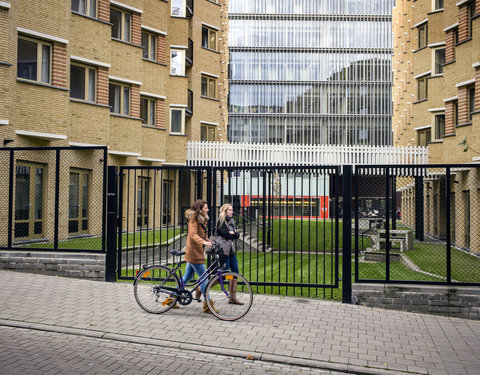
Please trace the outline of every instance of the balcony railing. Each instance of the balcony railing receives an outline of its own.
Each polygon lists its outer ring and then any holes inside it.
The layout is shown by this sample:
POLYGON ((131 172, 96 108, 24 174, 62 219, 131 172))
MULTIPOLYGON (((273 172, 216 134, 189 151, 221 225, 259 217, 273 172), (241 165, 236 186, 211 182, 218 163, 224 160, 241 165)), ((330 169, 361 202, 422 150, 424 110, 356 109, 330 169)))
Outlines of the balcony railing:
POLYGON ((193 41, 190 39, 188 39, 188 48, 187 48, 185 57, 187 66, 192 66, 193 64, 193 41))
POLYGON ((186 3, 186 16, 188 17, 192 17, 194 13, 193 14, 194 4, 194 0, 187 0, 186 3))
POLYGON ((193 115, 193 92, 190 90, 188 90, 187 106, 186 110, 186 114, 189 115, 193 115))
POLYGON ((227 143, 217 142, 188 142, 187 149, 187 165, 194 166, 240 166, 299 165, 303 166, 316 165, 365 165, 396 164, 400 165, 423 164, 428 164, 428 148, 419 146, 394 147, 390 146, 346 146, 324 145, 282 144, 227 143))

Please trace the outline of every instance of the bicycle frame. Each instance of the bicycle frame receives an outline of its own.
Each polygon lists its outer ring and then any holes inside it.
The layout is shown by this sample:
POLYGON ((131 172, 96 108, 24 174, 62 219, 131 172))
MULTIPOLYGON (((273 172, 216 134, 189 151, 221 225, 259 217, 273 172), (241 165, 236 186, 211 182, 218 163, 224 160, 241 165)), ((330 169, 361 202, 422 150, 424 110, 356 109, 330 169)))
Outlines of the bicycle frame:
POLYGON ((183 282, 183 278, 181 268, 180 262, 178 262, 176 267, 172 270, 169 276, 177 272, 178 269, 179 278, 181 289, 185 289, 185 287, 192 287, 191 293, 197 286, 200 285, 210 277, 208 276, 214 275, 216 270, 219 278, 219 282, 223 292, 228 294, 224 287, 223 280, 221 277, 221 268, 217 259, 205 270, 205 271, 197 280, 197 281, 191 284, 183 282))

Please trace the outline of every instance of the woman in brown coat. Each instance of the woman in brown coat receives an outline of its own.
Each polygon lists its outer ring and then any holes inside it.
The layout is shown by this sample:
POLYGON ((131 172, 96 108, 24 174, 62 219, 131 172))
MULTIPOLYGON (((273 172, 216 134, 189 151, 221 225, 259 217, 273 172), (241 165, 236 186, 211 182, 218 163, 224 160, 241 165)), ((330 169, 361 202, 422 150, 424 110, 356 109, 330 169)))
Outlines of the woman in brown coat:
MULTIPOLYGON (((183 278, 183 282, 186 283, 191 280, 195 272, 200 277, 206 270, 205 265, 204 250, 204 246, 208 247, 213 246, 207 237, 207 230, 208 214, 209 210, 207 202, 202 200, 196 200, 192 205, 190 209, 186 211, 186 215, 188 222, 188 229, 186 245, 186 253, 184 258, 187 263, 186 269, 183 278)), ((207 283, 206 279, 199 287, 205 299, 205 291, 207 283)), ((205 301, 204 302, 203 307, 205 313, 211 313, 205 301)), ((196 299, 200 298, 198 287, 197 288, 197 294, 196 299)))

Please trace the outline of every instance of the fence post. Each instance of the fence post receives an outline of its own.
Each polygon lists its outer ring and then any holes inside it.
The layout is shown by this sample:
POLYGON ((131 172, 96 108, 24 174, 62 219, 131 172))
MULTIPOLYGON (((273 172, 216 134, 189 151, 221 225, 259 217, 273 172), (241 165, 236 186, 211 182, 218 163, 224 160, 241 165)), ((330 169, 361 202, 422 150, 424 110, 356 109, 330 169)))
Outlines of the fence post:
POLYGON ((108 169, 107 203, 107 218, 106 222, 107 228, 106 234, 107 240, 105 267, 105 281, 110 282, 116 281, 116 271, 115 266, 116 266, 117 236, 117 189, 118 167, 113 166, 109 166, 108 169))
POLYGON ((424 241, 424 196, 423 175, 418 175, 420 176, 415 176, 415 238, 420 241, 424 241))
POLYGON ((343 168, 342 190, 343 202, 343 227, 342 274, 343 287, 342 288, 342 303, 352 303, 352 289, 351 266, 351 235, 352 223, 351 219, 352 209, 352 165, 344 165, 343 168))

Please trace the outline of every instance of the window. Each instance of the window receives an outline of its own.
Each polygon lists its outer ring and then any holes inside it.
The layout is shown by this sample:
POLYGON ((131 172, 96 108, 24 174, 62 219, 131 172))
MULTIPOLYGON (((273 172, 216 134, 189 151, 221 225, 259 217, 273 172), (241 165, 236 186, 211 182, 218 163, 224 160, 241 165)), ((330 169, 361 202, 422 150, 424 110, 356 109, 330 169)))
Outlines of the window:
POLYGON ((73 169, 70 171, 69 192, 69 221, 68 232, 71 234, 76 234, 87 233, 89 229, 89 212, 90 190, 90 171, 78 169, 73 169))
POLYGON ((143 124, 154 125, 155 125, 155 117, 156 101, 157 100, 144 97, 141 97, 140 104, 141 104, 140 109, 140 115, 143 124))
POLYGON ((201 125, 201 135, 200 140, 203 141, 214 142, 216 139, 215 132, 216 134, 216 128, 215 126, 207 125, 201 125))
POLYGON ((417 95, 417 99, 418 101, 427 99, 428 92, 428 88, 427 79, 426 77, 417 80, 417 91, 418 89, 417 95))
POLYGON ((17 162, 16 166, 15 185, 15 213, 14 234, 15 238, 21 240, 26 239, 43 238, 45 229, 44 227, 45 186, 46 180, 45 176, 46 170, 45 166, 31 163, 17 162))
POLYGON ((468 87, 469 103, 469 118, 470 122, 472 120, 472 116, 475 111, 475 87, 473 86, 469 88, 468 87))
POLYGON ((431 129, 430 128, 426 129, 417 131, 417 145, 420 146, 427 146, 427 145, 431 140, 431 129))
POLYGON ((202 46, 203 48, 207 48, 212 50, 216 50, 216 43, 217 33, 216 31, 205 26, 202 26, 202 46))
POLYGON ((144 32, 142 32, 141 37, 141 43, 143 50, 143 58, 148 60, 155 61, 156 61, 156 57, 157 39, 156 35, 144 32))
POLYGON ((434 51, 435 57, 435 74, 443 74, 443 66, 445 63, 445 49, 438 49, 434 51))
POLYGON ((418 49, 425 47, 428 43, 428 34, 427 36, 428 30, 428 25, 426 24, 423 25, 418 27, 418 49))
POLYGON ((172 16, 185 17, 185 13, 186 7, 185 0, 172 0, 171 3, 171 14, 172 16))
POLYGON ((95 102, 96 98, 96 69, 91 67, 76 64, 72 64, 70 71, 70 97, 91 102, 95 102))
POLYGON ((464 246, 467 248, 471 247, 470 246, 470 229, 471 231, 470 224, 471 224, 470 217, 471 212, 470 211, 470 190, 466 190, 462 192, 463 194, 463 209, 464 221, 463 225, 464 231, 464 246))
POLYGON ((129 111, 130 105, 130 86, 115 83, 109 83, 109 100, 110 112, 127 115, 131 112, 129 111))
POLYGON ((130 43, 131 37, 131 23, 132 17, 131 13, 125 12, 121 10, 114 8, 110 8, 110 23, 112 24, 111 33, 112 38, 125 41, 130 43))
POLYGON ((453 104, 453 119, 454 123, 453 124, 454 126, 458 125, 458 101, 454 101, 453 104))
POLYGON ((97 1, 95 0, 71 0, 71 5, 72 11, 74 11, 91 17, 96 18, 97 14, 97 1))
POLYGON ((469 24, 469 37, 473 37, 473 19, 475 16, 475 11, 476 5, 474 0, 467 5, 468 6, 469 24))
POLYGON ((437 10, 444 9, 444 0, 434 0, 434 10, 437 10))
POLYGON ((172 49, 171 52, 171 68, 170 73, 171 75, 175 75, 184 76, 185 74, 185 50, 176 50, 172 49))
POLYGON ((171 112, 170 129, 170 133, 177 134, 184 134, 185 116, 185 112, 183 108, 171 108, 171 112))
POLYGON ((216 98, 216 78, 211 77, 203 75, 202 74, 201 81, 201 95, 205 97, 212 98, 216 98))
POLYGON ((51 54, 52 48, 51 44, 27 38, 19 37, 18 40, 17 63, 17 77, 39 82, 47 83, 51 83, 51 54))
POLYGON ((440 114, 442 115, 436 115, 435 118, 435 138, 438 139, 442 139, 445 134, 445 114, 440 114))
POLYGON ((139 176, 137 186, 137 227, 144 227, 148 226, 149 202, 149 192, 150 178, 146 177, 139 176))

